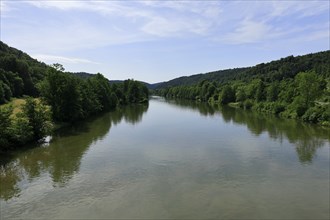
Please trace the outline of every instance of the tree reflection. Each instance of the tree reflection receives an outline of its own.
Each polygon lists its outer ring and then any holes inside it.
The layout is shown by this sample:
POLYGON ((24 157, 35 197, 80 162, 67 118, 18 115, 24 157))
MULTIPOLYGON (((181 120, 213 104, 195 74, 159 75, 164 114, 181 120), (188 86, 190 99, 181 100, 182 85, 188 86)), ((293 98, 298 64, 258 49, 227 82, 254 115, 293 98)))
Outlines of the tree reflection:
POLYGON ((205 116, 212 116, 215 114, 216 114, 218 109, 216 105, 211 105, 204 103, 194 101, 186 100, 179 100, 181 99, 176 100, 170 99, 166 99, 166 102, 174 105, 182 109, 187 109, 197 111, 202 115, 205 116))
POLYGON ((284 137, 285 138, 295 145, 297 154, 300 162, 303 163, 311 163, 315 154, 317 149, 323 146, 329 139, 329 129, 324 128, 315 125, 303 123, 299 121, 295 120, 291 120, 281 119, 276 117, 272 115, 267 115, 244 110, 227 107, 222 107, 221 111, 223 115, 225 115, 234 123, 241 124, 245 124, 250 131, 255 135, 259 135, 266 131, 271 139, 280 140, 282 141, 284 137))
POLYGON ((116 125, 117 124, 121 122, 123 118, 124 119, 126 123, 127 122, 131 124, 135 124, 141 121, 142 119, 143 113, 145 113, 148 109, 149 105, 148 103, 144 103, 144 104, 135 105, 131 105, 125 106, 115 111, 110 114, 111 122, 116 125))
POLYGON ((212 105, 205 103, 196 102, 185 100, 167 100, 168 103, 181 108, 194 110, 205 116, 211 116, 218 114, 222 116, 223 120, 227 123, 234 123, 246 126, 252 134, 259 136, 266 131, 271 139, 278 140, 288 139, 290 143, 295 145, 297 154, 300 162, 303 163, 311 163, 315 154, 317 149, 323 146, 330 140, 329 129, 315 125, 303 123, 299 121, 295 120, 281 119, 272 115, 268 115, 251 111, 226 106, 212 105))
POLYGON ((20 189, 17 184, 21 179, 21 174, 15 164, 10 164, 10 165, 6 167, 2 166, 0 168, 0 198, 7 200, 15 196, 18 196, 20 192, 20 189))
POLYGON ((36 178, 41 176, 44 173, 48 173, 52 180, 54 187, 64 187, 69 181, 79 170, 82 157, 93 143, 104 138, 109 131, 112 125, 116 125, 123 120, 128 123, 135 124, 141 121, 143 114, 149 109, 147 104, 140 105, 133 105, 124 107, 103 115, 99 117, 64 128, 56 132, 53 136, 51 141, 48 146, 42 145, 35 146, 23 152, 17 152, 16 157, 14 155, 11 161, 3 162, 0 168, 0 198, 6 200, 19 195, 20 191, 19 183, 25 179, 31 182, 36 178))
POLYGON ((324 141, 319 139, 310 139, 308 140, 299 140, 296 144, 296 150, 299 157, 300 162, 304 163, 308 163, 312 162, 312 160, 316 152, 317 148, 318 148, 323 145, 324 145, 324 141))

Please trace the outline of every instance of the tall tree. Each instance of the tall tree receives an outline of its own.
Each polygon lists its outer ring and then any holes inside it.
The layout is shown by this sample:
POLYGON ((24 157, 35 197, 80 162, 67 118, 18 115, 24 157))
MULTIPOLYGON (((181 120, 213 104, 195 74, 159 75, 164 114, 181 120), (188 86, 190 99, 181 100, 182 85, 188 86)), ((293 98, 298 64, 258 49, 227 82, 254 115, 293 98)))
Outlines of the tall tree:
POLYGON ((296 81, 298 91, 303 102, 306 107, 310 107, 310 106, 314 105, 314 102, 319 96, 322 92, 321 82, 317 75, 313 72, 303 72, 298 74, 295 78, 295 83, 296 81))
POLYGON ((24 116, 28 119, 29 125, 32 129, 33 135, 34 140, 38 140, 44 137, 49 134, 52 128, 51 117, 49 109, 45 106, 38 102, 32 98, 27 98, 25 104, 22 108, 24 116))

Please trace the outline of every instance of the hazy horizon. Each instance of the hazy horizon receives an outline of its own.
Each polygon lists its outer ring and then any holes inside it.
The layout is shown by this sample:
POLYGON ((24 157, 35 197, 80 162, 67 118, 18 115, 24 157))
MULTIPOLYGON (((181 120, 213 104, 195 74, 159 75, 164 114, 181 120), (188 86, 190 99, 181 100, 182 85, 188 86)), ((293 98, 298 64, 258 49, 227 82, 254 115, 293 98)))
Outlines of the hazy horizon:
POLYGON ((295 56, 329 50, 329 1, 287 1, 283 2, 269 1, 260 2, 250 1, 92 1, 17 1, 1 0, 1 40, 5 43, 27 53, 38 60, 48 64, 61 63, 67 71, 74 72, 102 73, 111 80, 121 80, 130 78, 151 83, 163 82, 182 76, 186 76, 231 68, 248 67, 293 55, 295 56))

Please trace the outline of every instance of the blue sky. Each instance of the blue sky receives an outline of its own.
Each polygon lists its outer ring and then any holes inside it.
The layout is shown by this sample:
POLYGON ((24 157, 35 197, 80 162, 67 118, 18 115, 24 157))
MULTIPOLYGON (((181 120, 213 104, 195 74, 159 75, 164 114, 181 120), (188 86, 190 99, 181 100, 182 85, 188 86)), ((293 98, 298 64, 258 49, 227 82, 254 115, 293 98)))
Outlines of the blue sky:
POLYGON ((189 75, 222 69, 249 66, 277 59, 291 55, 301 55, 320 51, 329 50, 330 6, 329 0, 321 1, 151 1, 59 1, 55 0, 47 1, 37 0, 31 1, 1 0, 1 40, 11 46, 26 52, 35 58, 48 64, 57 63, 62 63, 67 71, 77 72, 82 71, 93 73, 100 72, 110 79, 123 79, 132 78, 152 83, 169 80, 184 75, 189 75))

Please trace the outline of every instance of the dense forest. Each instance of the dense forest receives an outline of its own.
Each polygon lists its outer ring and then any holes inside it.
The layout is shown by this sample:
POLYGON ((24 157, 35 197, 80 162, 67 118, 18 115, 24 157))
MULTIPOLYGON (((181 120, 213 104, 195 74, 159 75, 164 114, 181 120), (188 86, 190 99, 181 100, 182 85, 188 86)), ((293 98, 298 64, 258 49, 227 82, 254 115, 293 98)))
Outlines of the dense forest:
POLYGON ((317 72, 329 72, 329 61, 330 55, 329 51, 317 53, 294 57, 295 56, 291 56, 267 63, 262 63, 258 65, 251 67, 229 69, 197 74, 189 76, 184 76, 170 80, 170 81, 160 83, 152 84, 152 87, 156 89, 160 89, 172 87, 176 86, 180 86, 195 85, 204 80, 211 81, 215 81, 219 83, 225 83, 229 81, 236 80, 241 80, 248 81, 255 78, 261 78, 266 81, 273 80, 280 80, 291 76, 295 76, 297 73, 310 70, 317 70, 317 72))
POLYGON ((235 106, 278 115, 282 117, 300 119, 310 122, 330 126, 330 51, 316 53, 296 57, 290 56, 279 60, 264 64, 264 63, 251 67, 226 70, 178 78, 162 84, 153 93, 166 97, 187 99, 201 101, 207 101, 211 103, 230 104, 235 106))
POLYGON ((70 123, 87 118, 93 115, 116 108, 117 106, 135 103, 147 102, 149 93, 148 88, 142 83, 131 79, 118 83, 110 84, 109 80, 99 73, 87 75, 88 77, 68 72, 64 72, 63 66, 59 64, 49 66, 34 59, 22 51, 10 47, 0 41, 0 140, 0 151, 3 150, 23 145, 29 142, 39 140, 50 134, 55 125, 60 125, 64 123, 70 123), (19 109, 15 109, 10 101, 14 99, 23 99, 24 103, 19 109))

